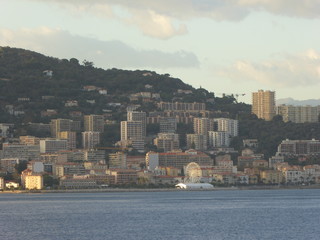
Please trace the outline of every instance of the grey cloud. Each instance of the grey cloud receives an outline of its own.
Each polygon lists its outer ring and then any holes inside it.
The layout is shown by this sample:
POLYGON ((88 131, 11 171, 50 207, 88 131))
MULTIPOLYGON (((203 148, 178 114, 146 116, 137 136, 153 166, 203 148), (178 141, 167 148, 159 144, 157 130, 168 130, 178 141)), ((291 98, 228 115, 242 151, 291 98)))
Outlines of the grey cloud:
POLYGON ((235 82, 242 81, 247 81, 249 80, 267 86, 282 88, 291 88, 305 86, 315 86, 319 84, 320 76, 320 53, 312 49, 302 54, 282 56, 280 58, 267 60, 262 62, 250 62, 242 60, 237 61, 233 66, 217 69, 220 75, 228 78, 235 82))
MULTIPOLYGON (((48 3, 57 3, 63 8, 74 11, 89 13, 104 18, 115 18, 124 23, 137 26, 144 34, 155 38, 166 39, 179 35, 187 33, 187 29, 185 25, 186 20, 197 18, 206 18, 218 21, 240 21, 254 11, 265 11, 274 14, 292 17, 311 18, 320 18, 320 1, 316 0, 160 0, 96 0, 92 1, 84 0, 47 0, 48 3), (129 12, 131 16, 126 19, 118 15, 112 8, 119 7, 129 12)), ((44 0, 24 0, 27 1, 39 1, 43 4, 44 0)))

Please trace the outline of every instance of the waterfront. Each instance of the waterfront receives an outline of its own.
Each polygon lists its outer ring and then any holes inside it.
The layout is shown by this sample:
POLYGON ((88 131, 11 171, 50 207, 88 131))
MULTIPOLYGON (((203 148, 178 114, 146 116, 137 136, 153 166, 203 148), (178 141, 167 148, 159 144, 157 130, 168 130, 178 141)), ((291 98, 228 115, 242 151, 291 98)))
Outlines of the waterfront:
POLYGON ((1 227, 0 234, 3 239, 13 240, 26 239, 89 239, 318 239, 320 232, 318 225, 320 218, 320 190, 314 189, 312 190, 283 190, 203 191, 142 192, 84 193, 28 194, 0 194, 0 203, 1 227))

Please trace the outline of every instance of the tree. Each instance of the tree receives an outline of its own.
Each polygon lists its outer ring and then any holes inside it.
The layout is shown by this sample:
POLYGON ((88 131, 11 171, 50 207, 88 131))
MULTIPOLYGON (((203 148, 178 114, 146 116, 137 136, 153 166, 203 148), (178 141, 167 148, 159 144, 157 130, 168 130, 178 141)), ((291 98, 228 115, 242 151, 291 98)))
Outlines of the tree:
POLYGON ((91 67, 91 69, 94 65, 94 63, 86 60, 84 60, 83 63, 84 66, 87 67, 91 67))
POLYGON ((15 168, 18 174, 22 174, 20 173, 25 170, 26 168, 27 170, 27 161, 23 161, 19 162, 19 163, 15 165, 15 168))

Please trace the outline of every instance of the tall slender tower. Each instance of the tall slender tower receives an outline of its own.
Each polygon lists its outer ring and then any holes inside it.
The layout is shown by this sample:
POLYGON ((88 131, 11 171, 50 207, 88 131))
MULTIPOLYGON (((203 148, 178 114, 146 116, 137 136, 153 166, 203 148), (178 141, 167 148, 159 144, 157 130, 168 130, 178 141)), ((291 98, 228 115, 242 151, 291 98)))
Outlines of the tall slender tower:
POLYGON ((273 91, 266 91, 260 90, 257 92, 252 93, 252 113, 256 115, 257 115, 258 118, 264 119, 268 121, 272 120, 275 115, 276 115, 275 98, 275 92, 273 91))

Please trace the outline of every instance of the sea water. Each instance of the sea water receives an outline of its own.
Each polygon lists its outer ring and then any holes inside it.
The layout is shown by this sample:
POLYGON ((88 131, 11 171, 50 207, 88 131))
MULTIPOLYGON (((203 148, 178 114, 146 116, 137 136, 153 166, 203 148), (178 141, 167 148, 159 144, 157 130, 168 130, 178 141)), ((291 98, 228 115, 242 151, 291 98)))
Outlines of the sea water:
POLYGON ((51 240, 74 239, 78 240, 115 239, 280 239, 320 239, 320 190, 314 189, 312 190, 243 190, 221 191, 188 191, 154 192, 117 192, 95 193, 62 193, 40 194, 0 194, 0 240, 24 240, 28 239, 51 240))

